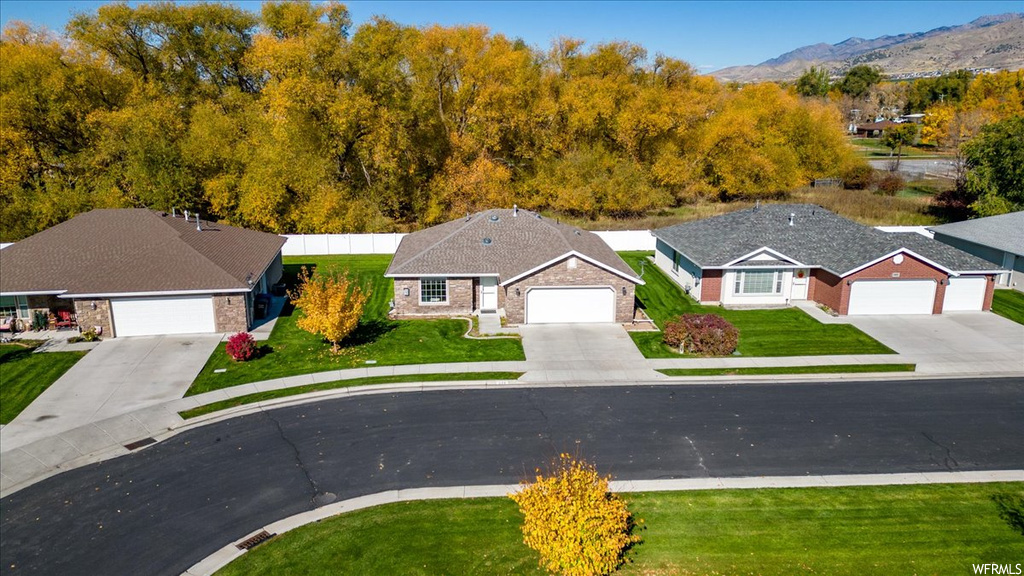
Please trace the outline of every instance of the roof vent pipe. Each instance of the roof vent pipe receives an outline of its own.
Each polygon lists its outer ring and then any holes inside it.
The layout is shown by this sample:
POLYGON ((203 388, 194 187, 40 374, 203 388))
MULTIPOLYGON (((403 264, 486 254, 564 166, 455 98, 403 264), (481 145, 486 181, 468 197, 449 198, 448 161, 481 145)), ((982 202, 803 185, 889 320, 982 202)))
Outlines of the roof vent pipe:
POLYGON ((759 209, 760 205, 760 201, 761 200, 757 199, 755 205, 754 210, 752 211, 757 212, 759 209))
POLYGON ((187 209, 183 211, 186 222, 189 218, 189 212, 187 209))
POLYGON ((789 217, 789 225, 791 226, 795 225, 794 224, 795 213, 791 213, 789 217))
POLYGON ((517 217, 518 211, 518 209, 517 204, 514 204, 513 207, 513 217, 517 217))
POLYGON ((172 218, 176 218, 177 214, 176 213, 176 207, 172 207, 172 218))
POLYGON ((200 222, 200 216, 197 212, 195 215, 196 225, 196 230, 198 231, 202 231, 201 225, 200 222))

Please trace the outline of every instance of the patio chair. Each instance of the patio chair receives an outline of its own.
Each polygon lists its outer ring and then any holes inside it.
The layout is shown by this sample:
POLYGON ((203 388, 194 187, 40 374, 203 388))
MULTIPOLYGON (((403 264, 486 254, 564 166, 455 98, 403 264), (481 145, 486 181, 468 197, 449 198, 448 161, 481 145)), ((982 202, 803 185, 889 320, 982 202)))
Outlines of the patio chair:
POLYGON ((15 321, 16 323, 16 318, 12 316, 13 317, 5 317, 0 320, 0 332, 5 332, 3 331, 14 333, 16 328, 15 321))
POLYGON ((58 310, 56 314, 57 314, 56 328, 75 328, 77 325, 74 315, 71 311, 65 310, 58 310))

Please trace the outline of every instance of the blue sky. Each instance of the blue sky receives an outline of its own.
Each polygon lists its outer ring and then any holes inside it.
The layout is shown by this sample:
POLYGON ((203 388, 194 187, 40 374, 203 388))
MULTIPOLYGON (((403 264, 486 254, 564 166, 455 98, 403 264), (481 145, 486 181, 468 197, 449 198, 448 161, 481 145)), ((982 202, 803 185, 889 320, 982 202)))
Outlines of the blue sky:
MULTIPOLYGON (((725 2, 532 2, 464 1, 459 2, 357 1, 347 3, 356 26, 378 14, 406 25, 443 24, 480 24, 511 37, 519 37, 532 45, 546 48, 554 38, 567 35, 592 43, 622 39, 643 45, 651 55, 661 53, 687 61, 705 71, 741 64, 755 64, 802 46, 822 42, 834 44, 853 36, 871 38, 883 35, 926 31, 936 27, 963 24, 983 15, 1022 11, 1022 2, 1018 1, 932 1, 922 2, 869 1, 725 2)), ((79 0, 0 0, 0 22, 19 19, 60 31, 73 12, 91 12, 106 2, 79 0)), ((235 1, 235 5, 258 12, 259 1, 235 1)))

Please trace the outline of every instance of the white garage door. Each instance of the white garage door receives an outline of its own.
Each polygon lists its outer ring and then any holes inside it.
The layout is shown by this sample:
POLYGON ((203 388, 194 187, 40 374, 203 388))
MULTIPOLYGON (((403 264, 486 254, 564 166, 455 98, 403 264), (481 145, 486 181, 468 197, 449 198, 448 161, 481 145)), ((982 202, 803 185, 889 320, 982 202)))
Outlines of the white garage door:
POLYGON ((936 284, 933 280, 859 280, 852 283, 848 315, 890 314, 932 314, 936 284))
POLYGON ((526 320, 527 324, 550 323, 607 323, 614 322, 614 291, 610 288, 580 288, 561 287, 557 288, 533 288, 528 291, 526 301, 526 320))
POLYGON ((988 279, 984 277, 958 277, 950 279, 945 291, 943 311, 982 311, 988 279))
POLYGON ((212 298, 208 296, 193 297, 112 299, 111 305, 116 337, 171 334, 206 333, 216 332, 212 298))

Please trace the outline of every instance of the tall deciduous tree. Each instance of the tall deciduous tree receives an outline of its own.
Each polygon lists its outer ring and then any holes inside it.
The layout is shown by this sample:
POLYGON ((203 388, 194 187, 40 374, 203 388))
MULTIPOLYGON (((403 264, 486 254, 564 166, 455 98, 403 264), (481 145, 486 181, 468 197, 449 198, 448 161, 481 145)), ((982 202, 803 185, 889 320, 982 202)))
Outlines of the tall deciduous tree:
POLYGON ((890 128, 885 131, 882 137, 882 144, 890 149, 895 155, 895 163, 892 171, 898 170, 902 152, 902 148, 913 144, 917 137, 918 131, 917 125, 912 123, 903 123, 890 128))
POLYGON ((873 85, 878 84, 881 80, 881 73, 877 67, 866 65, 857 65, 848 70, 838 84, 840 91, 844 94, 857 98, 861 98, 867 95, 873 85))
POLYGON ((977 137, 965 145, 965 153, 968 167, 967 190, 978 199, 970 206, 981 216, 995 215, 1024 209, 1024 116, 1017 116, 983 127, 977 137))
POLYGON ((830 75, 828 69, 812 66, 802 74, 796 82, 795 89, 798 94, 808 97, 823 97, 827 95, 831 87, 830 75))

